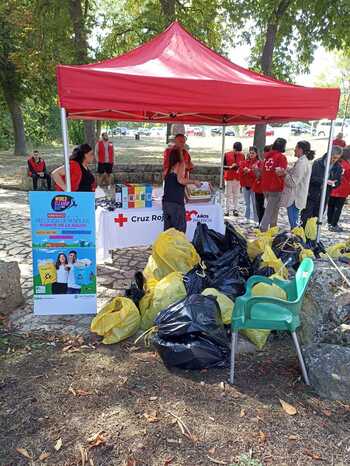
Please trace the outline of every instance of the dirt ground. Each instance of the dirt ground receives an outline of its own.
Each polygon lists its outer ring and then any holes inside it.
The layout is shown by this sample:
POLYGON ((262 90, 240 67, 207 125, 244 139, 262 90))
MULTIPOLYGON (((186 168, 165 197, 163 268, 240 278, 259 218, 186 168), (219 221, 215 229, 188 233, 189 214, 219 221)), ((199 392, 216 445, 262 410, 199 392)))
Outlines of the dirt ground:
POLYGON ((0 428, 0 465, 5 466, 38 465, 73 466, 77 465, 112 466, 169 466, 226 465, 238 466, 285 465, 313 465, 320 464, 342 466, 350 464, 350 407, 342 403, 321 401, 301 382, 297 359, 287 337, 274 337, 263 352, 239 356, 237 367, 237 386, 233 388, 226 384, 228 371, 223 369, 195 372, 166 369, 156 353, 140 344, 136 346, 132 340, 107 347, 92 340, 83 342, 83 338, 59 340, 52 336, 29 338, 6 334, 3 329, 0 339, 0 401, 1 405, 0 428), (279 400, 287 402, 296 409, 296 414, 291 415, 284 411, 279 400))

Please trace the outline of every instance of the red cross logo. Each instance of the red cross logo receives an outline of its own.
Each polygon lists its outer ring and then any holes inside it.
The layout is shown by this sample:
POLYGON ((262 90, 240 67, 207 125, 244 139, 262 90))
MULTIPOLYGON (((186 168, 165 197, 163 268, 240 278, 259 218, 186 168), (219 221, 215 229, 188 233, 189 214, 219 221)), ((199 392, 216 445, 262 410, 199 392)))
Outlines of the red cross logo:
POLYGON ((123 214, 119 214, 114 220, 115 223, 119 224, 119 227, 123 227, 124 223, 126 223, 128 220, 126 216, 125 218, 123 214))
POLYGON ((188 222, 192 220, 192 217, 198 215, 198 212, 194 210, 190 211, 186 211, 186 222, 188 222))

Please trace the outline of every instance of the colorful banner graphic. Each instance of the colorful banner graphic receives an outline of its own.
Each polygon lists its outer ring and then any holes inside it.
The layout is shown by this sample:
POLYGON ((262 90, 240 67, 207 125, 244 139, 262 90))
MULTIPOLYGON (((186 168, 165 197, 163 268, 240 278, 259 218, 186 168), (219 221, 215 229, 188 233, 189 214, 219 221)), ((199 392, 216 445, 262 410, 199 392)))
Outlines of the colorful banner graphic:
POLYGON ((40 315, 79 314, 96 314, 96 259, 95 236, 95 199, 93 193, 77 192, 72 193, 44 192, 30 192, 29 196, 31 216, 33 263, 34 313, 40 315))

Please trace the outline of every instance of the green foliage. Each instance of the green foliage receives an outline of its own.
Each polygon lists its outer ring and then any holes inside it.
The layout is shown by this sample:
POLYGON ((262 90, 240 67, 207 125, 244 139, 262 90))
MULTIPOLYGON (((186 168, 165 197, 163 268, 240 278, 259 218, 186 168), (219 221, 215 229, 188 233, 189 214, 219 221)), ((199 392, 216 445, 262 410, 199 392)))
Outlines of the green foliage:
POLYGON ((245 454, 241 454, 238 460, 238 463, 235 463, 229 466, 263 466, 263 464, 258 460, 250 458, 249 456, 245 454))

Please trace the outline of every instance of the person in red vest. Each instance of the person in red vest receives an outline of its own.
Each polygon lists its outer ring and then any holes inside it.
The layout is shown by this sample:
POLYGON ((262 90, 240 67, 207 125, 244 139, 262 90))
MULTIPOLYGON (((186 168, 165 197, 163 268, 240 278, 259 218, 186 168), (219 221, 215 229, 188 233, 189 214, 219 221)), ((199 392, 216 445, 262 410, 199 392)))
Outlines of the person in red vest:
POLYGON ((241 162, 245 161, 244 155, 242 152, 242 144, 239 142, 235 142, 233 146, 233 151, 225 153, 224 160, 224 169, 225 191, 226 210, 225 215, 230 215, 231 210, 234 216, 238 216, 238 211, 237 211, 240 192, 240 173, 239 169, 241 162))
POLYGON ((109 140, 107 132, 102 133, 102 139, 97 142, 95 148, 95 157, 98 163, 97 171, 98 175, 97 180, 99 186, 104 185, 108 185, 110 188, 113 183, 113 176, 112 174, 114 162, 114 148, 113 143, 109 140))
POLYGON ((34 150, 32 156, 28 158, 28 175, 32 178, 33 182, 33 191, 37 190, 38 179, 45 179, 47 184, 47 188, 50 192, 51 188, 51 175, 47 172, 46 167, 45 161, 40 157, 38 150, 34 150))
POLYGON ((256 210, 259 224, 259 226, 264 215, 265 209, 265 198, 264 193, 261 186, 261 177, 265 156, 271 149, 271 145, 265 145, 263 152, 263 156, 262 159, 257 160, 254 166, 255 178, 252 189, 255 194, 255 198, 256 210))
POLYGON ((346 147, 346 143, 344 139, 343 138, 343 134, 341 131, 340 134, 339 132, 334 140, 333 139, 332 145, 335 146, 339 146, 343 148, 346 147))
POLYGON ((240 181, 243 192, 245 203, 246 205, 245 216, 248 222, 253 221, 258 222, 258 218, 256 210, 255 194, 252 188, 255 182, 256 177, 255 170, 257 168, 258 156, 258 152, 256 146, 250 146, 248 154, 246 160, 242 161, 239 168, 240 174, 240 181))
POLYGON ((287 141, 283 138, 277 138, 273 144, 270 151, 266 152, 261 175, 261 188, 265 195, 266 204, 265 208, 265 212, 260 225, 261 232, 267 231, 268 229, 277 225, 279 211, 282 194, 284 187, 284 178, 288 164, 286 156, 284 154, 287 141))
MULTIPOLYGON (((91 192, 95 191, 96 187, 95 177, 94 176, 89 169, 88 166, 93 161, 94 157, 93 151, 90 145, 86 144, 81 144, 74 149, 70 158, 70 163, 71 191, 86 192, 91 192)), ((64 165, 55 169, 52 173, 52 177, 55 183, 55 189, 58 191, 67 191, 65 176, 66 174, 64 165)))
POLYGON ((188 178, 190 173, 194 167, 192 163, 190 154, 185 147, 186 142, 186 138, 183 133, 178 133, 175 137, 175 142, 172 146, 165 149, 163 156, 163 177, 164 179, 169 170, 169 159, 171 151, 175 148, 180 150, 181 156, 185 164, 186 176, 188 178))
POLYGON ((343 207, 347 198, 350 194, 350 145, 349 147, 344 148, 342 157, 340 161, 340 164, 342 168, 342 173, 341 182, 339 186, 331 190, 328 206, 327 216, 328 218, 328 226, 330 231, 339 232, 343 231, 342 227, 338 226, 338 222, 340 218, 343 207))

